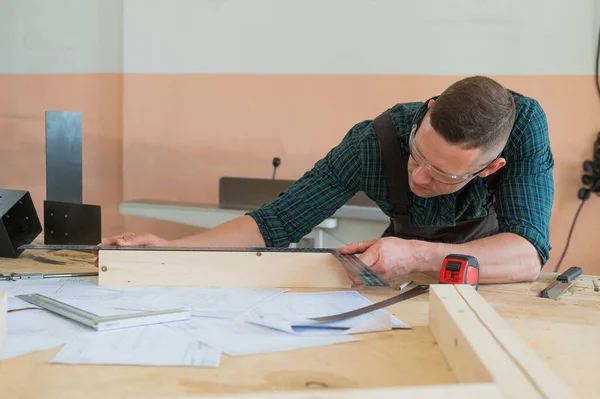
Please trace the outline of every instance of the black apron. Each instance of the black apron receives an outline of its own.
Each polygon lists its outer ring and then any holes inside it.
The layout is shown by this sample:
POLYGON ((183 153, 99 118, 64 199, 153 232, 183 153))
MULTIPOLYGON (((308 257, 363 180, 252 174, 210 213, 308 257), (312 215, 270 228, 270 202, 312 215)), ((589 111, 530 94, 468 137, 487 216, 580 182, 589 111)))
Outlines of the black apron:
MULTIPOLYGON (((480 218, 465 220, 457 220, 454 226, 414 226, 410 220, 410 209, 412 194, 408 181, 408 162, 409 156, 402 155, 400 142, 388 110, 376 118, 373 123, 376 135, 381 147, 383 158, 383 164, 388 192, 388 199, 391 205, 392 215, 389 226, 383 233, 382 237, 393 236, 408 239, 457 244, 464 243, 498 233, 499 228, 494 206, 494 195, 502 170, 486 177, 489 193, 487 205, 488 215, 480 218)), ((512 96, 519 96, 516 92, 512 96)))

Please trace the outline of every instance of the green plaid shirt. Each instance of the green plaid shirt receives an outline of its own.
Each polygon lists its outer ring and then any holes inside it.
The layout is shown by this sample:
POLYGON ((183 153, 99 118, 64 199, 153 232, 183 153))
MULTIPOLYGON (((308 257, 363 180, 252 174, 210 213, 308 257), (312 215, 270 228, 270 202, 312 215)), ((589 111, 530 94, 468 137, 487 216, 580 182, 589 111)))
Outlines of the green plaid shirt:
MULTIPOLYGON (((329 217, 358 192, 362 191, 378 205, 385 214, 391 217, 391 207, 389 203, 380 147, 371 120, 365 120, 353 126, 338 145, 332 149, 307 172, 287 191, 271 202, 249 213, 257 223, 267 246, 286 246, 293 242, 297 242, 323 220, 329 217)), ((502 155, 506 160, 496 199, 496 209, 500 232, 510 232, 524 237, 534 245, 545 265, 549 257, 549 225, 554 196, 553 170, 554 161, 550 146, 546 116, 538 101, 523 96, 516 103, 516 121, 510 138, 502 155)), ((412 223, 418 226, 451 226, 459 219, 478 218, 487 214, 486 205, 487 185, 483 179, 475 178, 458 192, 431 198, 413 197, 410 211, 412 223)), ((424 102, 400 103, 391 108, 391 114, 404 154, 408 155, 408 140, 411 128, 424 102)))

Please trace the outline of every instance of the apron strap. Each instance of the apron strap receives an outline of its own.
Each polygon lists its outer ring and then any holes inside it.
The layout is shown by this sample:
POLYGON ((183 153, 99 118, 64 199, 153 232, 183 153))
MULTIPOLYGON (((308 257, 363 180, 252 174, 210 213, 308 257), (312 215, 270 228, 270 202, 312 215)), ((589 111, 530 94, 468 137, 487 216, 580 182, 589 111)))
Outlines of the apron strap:
POLYGON ((408 156, 402 154, 399 140, 396 134, 396 129, 391 118, 390 111, 387 110, 373 120, 373 126, 382 151, 383 159, 383 164, 388 193, 388 198, 394 215, 407 215, 410 207, 411 193, 408 182, 408 156))

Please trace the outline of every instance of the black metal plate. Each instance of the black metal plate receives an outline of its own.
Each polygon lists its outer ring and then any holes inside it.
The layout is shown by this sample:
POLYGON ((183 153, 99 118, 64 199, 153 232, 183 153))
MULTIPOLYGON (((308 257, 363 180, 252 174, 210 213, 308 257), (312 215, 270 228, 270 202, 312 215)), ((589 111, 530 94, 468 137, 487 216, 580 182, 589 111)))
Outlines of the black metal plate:
POLYGON ((95 245, 101 242, 101 207, 97 205, 81 204, 52 201, 45 200, 44 203, 44 242, 48 244, 95 245))
POLYGON ((52 201, 70 202, 79 204, 83 202, 82 185, 82 114, 78 112, 68 112, 46 111, 46 199, 52 201))
POLYGON ((17 190, 0 189, 0 257, 15 258, 19 256, 23 251, 20 247, 31 242, 43 231, 33 202, 29 191, 17 190))

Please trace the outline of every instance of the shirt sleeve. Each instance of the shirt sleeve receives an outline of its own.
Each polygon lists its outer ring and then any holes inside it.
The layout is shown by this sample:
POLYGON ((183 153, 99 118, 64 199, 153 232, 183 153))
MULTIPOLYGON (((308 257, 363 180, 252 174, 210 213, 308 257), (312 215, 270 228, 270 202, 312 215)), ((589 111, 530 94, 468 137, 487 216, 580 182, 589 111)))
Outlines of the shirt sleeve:
POLYGON ((286 191, 280 194, 277 198, 257 209, 248 213, 256 222, 267 246, 272 247, 286 246, 293 242, 297 242, 321 222, 332 215, 359 191, 359 184, 361 168, 360 157, 360 151, 357 141, 367 126, 367 122, 363 122, 356 125, 349 131, 338 145, 332 149, 286 191))
POLYGON ((503 155, 507 161, 503 176, 499 183, 498 191, 497 214, 500 232, 510 232, 526 238, 536 249, 542 261, 542 266, 548 261, 551 248, 549 241, 549 228, 554 195, 554 186, 553 175, 554 161, 550 146, 546 116, 542 108, 535 100, 527 99, 527 104, 519 112, 516 119, 514 137, 503 155))

